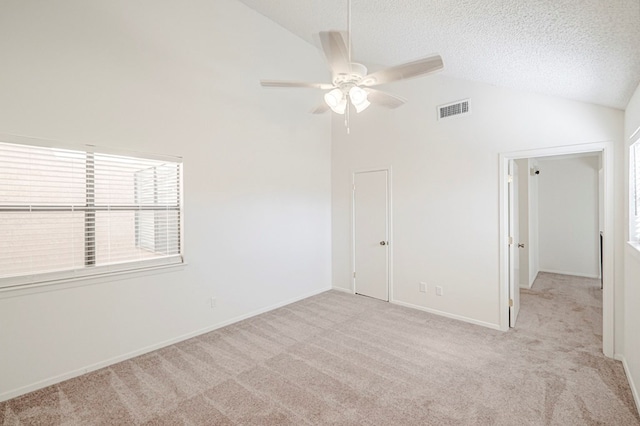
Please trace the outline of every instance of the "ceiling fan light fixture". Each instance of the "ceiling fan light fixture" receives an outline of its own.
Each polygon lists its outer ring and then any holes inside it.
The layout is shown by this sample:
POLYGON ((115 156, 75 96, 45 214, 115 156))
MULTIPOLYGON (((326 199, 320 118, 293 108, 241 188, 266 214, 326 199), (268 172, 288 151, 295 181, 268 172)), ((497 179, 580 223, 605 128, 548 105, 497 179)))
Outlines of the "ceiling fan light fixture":
POLYGON ((371 103, 367 100, 366 99, 358 105, 354 104, 357 113, 359 113, 363 111, 371 105, 371 103))
POLYGON ((367 92, 363 89, 357 86, 353 86, 349 91, 349 97, 352 103, 356 109, 356 112, 359 113, 367 108, 371 104, 368 100, 368 96, 367 92))
POLYGON ((335 88, 324 95, 324 99, 328 106, 333 109, 339 106, 344 99, 344 94, 339 88, 335 88))
POLYGON ((347 103, 346 97, 343 97, 343 98, 338 105, 334 107, 330 107, 334 112, 341 115, 345 114, 347 103))
POLYGON ((367 101, 367 95, 366 91, 361 88, 357 86, 353 86, 349 91, 349 96, 352 103, 357 106, 358 105, 362 103, 367 101))

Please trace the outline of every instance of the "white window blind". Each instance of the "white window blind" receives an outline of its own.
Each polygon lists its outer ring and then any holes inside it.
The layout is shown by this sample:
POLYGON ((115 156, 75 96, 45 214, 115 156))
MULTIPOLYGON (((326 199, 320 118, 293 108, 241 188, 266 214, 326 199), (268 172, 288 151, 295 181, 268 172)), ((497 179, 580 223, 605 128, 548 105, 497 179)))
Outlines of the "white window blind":
POLYGON ((170 161, 102 153, 97 149, 73 150, 14 144, 0 143, 0 287, 9 286, 116 271, 137 269, 156 265, 182 262, 181 233, 181 163, 178 158, 170 161))
POLYGON ((636 243, 640 243, 640 139, 630 146, 630 172, 629 174, 630 180, 630 240, 636 243))

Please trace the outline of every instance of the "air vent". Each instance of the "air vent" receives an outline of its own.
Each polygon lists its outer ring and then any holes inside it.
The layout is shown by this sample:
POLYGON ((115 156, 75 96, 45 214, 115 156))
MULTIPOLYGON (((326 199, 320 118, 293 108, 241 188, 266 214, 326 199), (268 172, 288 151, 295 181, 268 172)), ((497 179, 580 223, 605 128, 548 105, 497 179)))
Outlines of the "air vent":
POLYGON ((438 118, 439 120, 451 117, 456 116, 467 114, 470 112, 469 101, 467 98, 467 100, 459 101, 451 104, 443 105, 438 107, 438 118))

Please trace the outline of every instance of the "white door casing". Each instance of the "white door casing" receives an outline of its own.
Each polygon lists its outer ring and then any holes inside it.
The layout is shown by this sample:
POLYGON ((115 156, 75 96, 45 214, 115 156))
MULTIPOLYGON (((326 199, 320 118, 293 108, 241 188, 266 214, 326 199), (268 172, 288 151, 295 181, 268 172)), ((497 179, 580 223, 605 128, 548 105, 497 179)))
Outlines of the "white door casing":
POLYGON ((519 256, 518 247, 519 241, 518 176, 518 167, 514 160, 510 160, 509 163, 508 185, 509 189, 508 193, 509 203, 509 239, 508 243, 509 247, 509 296, 510 300, 509 315, 509 327, 515 327, 520 306, 519 265, 519 256))
POLYGON ((354 283, 355 293, 387 301, 389 300, 389 217, 388 170, 374 170, 354 173, 353 233, 354 237, 354 283))
POLYGON ((613 359, 615 352, 615 306, 614 255, 614 176, 614 142, 608 141, 604 142, 591 143, 509 152, 499 154, 499 187, 500 209, 499 219, 500 225, 499 237, 500 267, 499 279, 500 283, 499 308, 500 329, 504 331, 509 330, 509 246, 504 243, 508 238, 509 213, 508 204, 508 187, 507 180, 509 160, 524 158, 535 158, 560 155, 594 152, 602 152, 603 182, 603 234, 605 243, 603 249, 603 307, 602 346, 604 355, 613 359))

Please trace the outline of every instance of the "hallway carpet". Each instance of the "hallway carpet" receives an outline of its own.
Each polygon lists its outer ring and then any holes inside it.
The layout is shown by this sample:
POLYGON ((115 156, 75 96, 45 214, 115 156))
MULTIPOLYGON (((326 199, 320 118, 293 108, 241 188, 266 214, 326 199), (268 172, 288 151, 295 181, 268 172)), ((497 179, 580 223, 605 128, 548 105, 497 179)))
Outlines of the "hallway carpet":
POLYGON ((640 425, 640 420, 621 364, 601 355, 601 292, 597 280, 541 273, 532 290, 522 290, 522 307, 516 329, 501 332, 362 297, 331 291, 224 328, 0 404, 0 425, 55 424, 81 425, 102 424, 302 425, 311 424, 381 425, 640 425))

